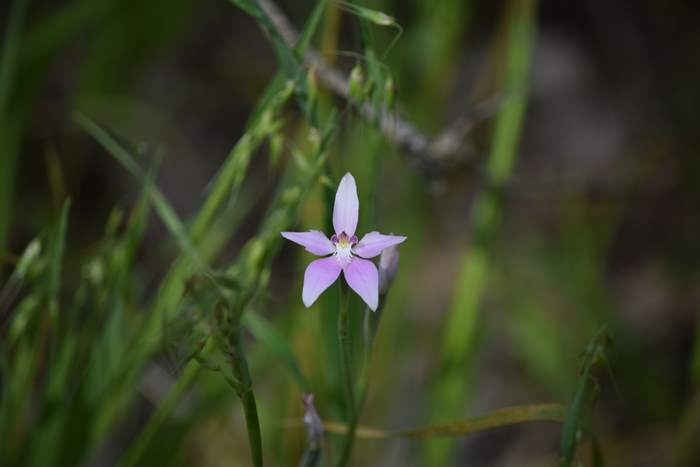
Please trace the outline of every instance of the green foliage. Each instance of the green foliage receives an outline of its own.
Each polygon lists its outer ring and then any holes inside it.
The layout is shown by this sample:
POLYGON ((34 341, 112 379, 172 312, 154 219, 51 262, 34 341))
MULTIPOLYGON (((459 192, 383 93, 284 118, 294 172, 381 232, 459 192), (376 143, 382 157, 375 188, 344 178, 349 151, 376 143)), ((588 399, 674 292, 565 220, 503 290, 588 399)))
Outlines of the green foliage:
MULTIPOLYGON (((423 127, 438 135, 468 28, 474 23, 475 2, 367 2, 318 0, 295 5, 294 16, 306 18, 294 44, 268 1, 230 0, 215 6, 189 1, 74 0, 40 8, 27 0, 11 1, 0 54, 0 265, 8 269, 0 294, 0 465, 48 467, 107 464, 128 467, 159 465, 297 465, 367 465, 386 458, 391 439, 411 440, 401 448, 424 465, 451 465, 457 441, 474 434, 532 422, 561 423, 558 454, 554 446, 549 454, 562 465, 603 465, 603 450, 615 442, 597 438, 598 425, 614 417, 594 405, 608 378, 597 367, 614 368, 639 415, 656 421, 684 410, 675 453, 679 465, 694 465, 700 414, 700 395, 685 411, 676 388, 661 382, 668 371, 645 357, 632 332, 617 323, 603 280, 610 243, 617 233, 622 208, 609 210, 599 223, 589 221, 587 208, 568 207, 553 240, 539 232, 514 246, 504 230, 526 112, 537 25, 537 1, 511 0, 498 13, 501 28, 489 33, 486 68, 481 78, 503 102, 486 126, 487 156, 469 171, 437 174, 411 163, 430 154, 411 154, 408 160, 386 141, 423 127), (248 120, 206 186, 186 188, 205 195, 186 216, 158 182, 159 168, 172 162, 165 142, 135 140, 114 122, 113 94, 134 95, 141 72, 177 49, 200 13, 211 7, 261 28, 278 65, 261 94, 251 101, 248 120), (102 155, 109 169, 125 173, 139 192, 137 200, 121 201, 104 216, 104 228, 98 236, 79 231, 80 192, 64 200, 63 190, 54 190, 50 220, 32 232, 12 232, 18 213, 18 169, 26 140, 56 57, 68 53, 84 54, 71 72, 78 84, 66 97, 73 119, 65 119, 81 150, 102 155), (307 255, 287 256, 281 231, 331 226, 333 198, 339 175, 350 170, 357 175, 362 205, 359 231, 383 230, 409 234, 401 250, 401 269, 390 295, 381 295, 378 313, 370 312, 342 286, 329 288, 313 310, 303 310, 298 298, 307 255), (488 410, 474 404, 482 379, 484 351, 493 331, 485 308, 495 302, 505 357, 524 364, 517 377, 527 380, 506 397, 539 397, 559 403, 525 403, 488 410), (463 175, 471 197, 467 220, 434 221, 451 208, 436 193, 463 175), (301 395, 313 392, 327 437, 306 442, 314 456, 305 456, 301 429, 301 395), (339 27, 332 15, 348 21, 356 50, 322 58, 339 66, 320 70, 311 66, 320 43, 339 44, 339 27), (443 230, 461 229, 446 256, 443 230), (331 95, 327 71, 348 90, 331 95), (164 238, 150 239, 155 223, 164 228, 164 238), (615 353, 608 332, 624 348, 615 353), (395 424, 420 428, 376 428, 395 424)), ((51 154, 46 158, 55 179, 74 162, 51 154)), ((697 381, 700 349, 690 378, 697 381)))

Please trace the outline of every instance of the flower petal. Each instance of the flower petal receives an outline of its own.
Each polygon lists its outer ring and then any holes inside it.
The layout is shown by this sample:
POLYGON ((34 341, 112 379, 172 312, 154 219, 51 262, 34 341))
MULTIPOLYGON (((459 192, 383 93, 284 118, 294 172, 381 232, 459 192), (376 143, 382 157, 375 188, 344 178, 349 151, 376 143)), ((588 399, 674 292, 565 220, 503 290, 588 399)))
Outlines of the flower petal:
POLYGON ((357 226, 359 207, 359 202, 355 180, 348 171, 341 180, 336 193, 333 215, 333 225, 338 236, 344 231, 351 238, 354 234, 357 226))
POLYGON ((356 257, 347 265, 343 269, 345 278, 348 284, 363 300, 371 310, 376 311, 378 304, 378 272, 376 267, 372 261, 361 259, 356 257))
POLYGON ((342 269, 335 257, 331 256, 326 258, 318 259, 311 262, 305 271, 302 298, 303 302, 306 307, 310 307, 314 303, 321 293, 327 289, 332 284, 336 281, 342 269))
POLYGON ((371 258, 380 254, 385 249, 389 247, 403 242, 408 237, 393 235, 385 235, 375 231, 376 232, 367 233, 353 249, 354 253, 364 258, 371 258))
POLYGON ((319 256, 331 254, 335 249, 333 244, 322 232, 314 230, 306 232, 281 232, 281 235, 285 238, 300 245, 304 246, 307 251, 319 256))

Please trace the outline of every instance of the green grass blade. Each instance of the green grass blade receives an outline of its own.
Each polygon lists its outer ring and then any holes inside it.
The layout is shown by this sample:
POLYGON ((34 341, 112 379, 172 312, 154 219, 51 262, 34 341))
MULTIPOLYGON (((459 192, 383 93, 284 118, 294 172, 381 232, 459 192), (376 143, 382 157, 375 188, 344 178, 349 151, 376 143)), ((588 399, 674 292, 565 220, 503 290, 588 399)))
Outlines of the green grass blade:
POLYGON ((282 37, 281 34, 258 3, 252 0, 227 0, 231 3, 237 6, 257 20, 264 28, 268 33, 271 40, 277 56, 278 64, 282 70, 289 79, 298 79, 301 75, 301 70, 300 61, 294 50, 290 48, 282 37))
POLYGON ((279 125, 274 119, 274 115, 288 100, 292 91, 292 87, 284 84, 281 80, 275 78, 264 94, 258 109, 254 112, 254 116, 245 133, 231 151, 215 179, 210 193, 199 211, 191 229, 191 236, 195 242, 199 241, 223 206, 228 200, 232 202, 236 200, 246 175, 250 160, 252 154, 264 139, 272 135, 277 129, 279 125))
POLYGON ((199 267, 206 270, 207 266, 201 259, 198 252, 191 241, 186 230, 175 211, 160 190, 151 183, 148 177, 135 160, 132 155, 107 132, 94 122, 80 113, 75 118, 76 123, 99 143, 126 169, 149 189, 152 203, 159 216, 183 252, 187 254, 192 262, 199 267))
POLYGON ((328 0, 319 0, 307 21, 305 26, 301 33, 298 41, 295 47, 295 51, 300 55, 298 56, 303 57, 310 44, 312 38, 317 29, 328 3, 328 0))
POLYGON ((228 0, 249 14, 261 24, 267 32, 277 55, 278 63, 281 73, 287 80, 291 80, 297 84, 299 96, 298 104, 313 127, 319 126, 315 116, 313 103, 306 98, 310 93, 306 87, 307 83, 305 79, 306 75, 304 64, 304 56, 314 34, 317 28, 326 6, 328 0, 321 0, 317 4, 305 25, 294 48, 289 45, 266 12, 258 3, 252 0, 228 0))
POLYGON ((51 301, 56 301, 61 287, 61 272, 65 251, 67 230, 68 226, 68 218, 71 202, 68 200, 65 201, 62 209, 54 236, 53 236, 50 248, 50 255, 48 285, 48 293, 51 301))

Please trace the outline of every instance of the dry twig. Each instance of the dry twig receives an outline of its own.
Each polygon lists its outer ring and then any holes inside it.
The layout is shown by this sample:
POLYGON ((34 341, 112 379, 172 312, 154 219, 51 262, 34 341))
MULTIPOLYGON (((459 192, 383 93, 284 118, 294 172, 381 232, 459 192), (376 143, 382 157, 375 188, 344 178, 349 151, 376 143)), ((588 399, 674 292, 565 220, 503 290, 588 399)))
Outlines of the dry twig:
MULTIPOLYGON (((432 173, 441 173, 456 166, 463 165, 473 161, 475 154, 472 147, 466 143, 466 136, 473 127, 475 122, 492 114, 500 103, 500 99, 490 99, 459 118, 445 130, 433 138, 428 137, 412 124, 399 115, 384 108, 377 112, 373 106, 367 102, 356 106, 357 111, 367 120, 377 124, 386 138, 408 154, 412 162, 422 170, 432 173)), ((340 98, 352 102, 350 98, 349 82, 342 72, 327 63, 316 50, 308 49, 304 57, 305 65, 314 70, 321 83, 340 98)), ((297 42, 299 33, 280 9, 272 0, 258 0, 259 5, 274 25, 286 43, 292 48, 297 42)))

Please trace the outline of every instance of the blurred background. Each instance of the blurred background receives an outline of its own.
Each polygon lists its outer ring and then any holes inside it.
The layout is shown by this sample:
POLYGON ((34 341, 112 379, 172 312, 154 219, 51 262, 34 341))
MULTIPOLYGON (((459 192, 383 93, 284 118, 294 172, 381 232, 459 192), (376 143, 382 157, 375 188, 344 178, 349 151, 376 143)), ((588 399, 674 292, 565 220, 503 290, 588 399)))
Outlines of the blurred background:
MULTIPOLYGON (((462 132, 448 158, 435 160, 436 150, 415 151, 389 138, 345 99, 333 94, 317 79, 322 122, 336 109, 336 133, 328 144, 328 170, 290 217, 289 231, 322 228, 329 203, 326 194, 349 169, 359 182, 361 232, 376 230, 406 235, 396 279, 388 296, 369 369, 369 390, 360 424, 389 429, 407 428, 463 418, 518 404, 553 402, 569 406, 580 382, 587 348, 602 327, 610 338, 603 361, 596 363, 584 419, 600 443, 606 466, 699 465, 700 407, 700 349, 696 342, 700 294, 700 161, 697 153, 700 118, 699 6, 696 2, 591 0, 586 2, 446 0, 384 0, 357 4, 389 14, 401 28, 368 21, 369 13, 342 2, 328 2, 311 45, 346 78, 359 66, 370 84, 374 65, 384 80, 364 87, 370 100, 391 75, 395 97, 379 96, 420 134, 432 140, 457 123, 462 132), (522 11, 525 41, 509 25, 522 11)), ((93 119, 134 153, 184 223, 196 217, 232 147, 246 132, 250 117, 280 65, 268 35, 254 18, 227 0, 6 0, 0 5, 3 45, 0 87, 0 280, 8 284, 27 244, 59 226, 65 199, 70 198, 60 283, 54 302, 36 299, 37 316, 78 306, 74 295, 95 272, 94 258, 109 252, 110 221, 123 227, 141 201, 144 185, 76 122, 76 112, 93 119), (124 220, 112 221, 117 206, 124 220)), ((52 384, 52 360, 38 356, 23 374, 20 348, 40 350, 42 344, 12 344, 13 321, 39 286, 28 282, 1 301, 3 465, 250 465, 245 425, 236 394, 217 373, 201 369, 155 426, 148 423, 187 367, 180 331, 167 331, 119 402, 72 406, 85 374, 75 367, 62 385, 52 384), (56 416, 61 410, 87 417, 91 423, 56 416), (24 394, 23 404, 9 410, 10 394, 24 394), (26 384, 8 390, 22 373, 26 384), (125 461, 136 442, 143 449, 125 461)), ((309 310, 301 304, 301 280, 311 256, 293 245, 280 244, 254 309, 274 336, 245 331, 267 465, 296 465, 305 447, 304 430, 292 424, 303 416, 302 392, 313 392, 322 419, 342 419, 342 395, 332 374, 337 357, 320 310, 333 306, 333 293, 309 310), (287 369, 290 357, 303 375, 303 384, 287 369)), ((351 465, 397 465, 524 466, 557 465, 562 424, 539 421, 450 439, 357 440, 351 465)), ((282 149, 274 158, 272 140, 253 152, 236 202, 222 212, 235 225, 209 262, 219 269, 234 263, 259 228, 310 130, 293 98, 280 110, 282 149)), ((88 331, 97 337, 103 331, 126 348, 140 344, 127 338, 151 303, 179 250, 166 225, 151 212, 124 276, 123 300, 94 297, 84 309, 119 310, 127 316, 108 333, 109 312, 88 331)), ((83 360, 66 357, 65 367, 95 366, 95 378, 121 358, 120 345, 106 349, 101 361, 87 343, 83 360)), ((281 0, 276 4, 296 29, 302 29, 317 3, 281 0)), ((584 465, 595 465, 583 441, 575 458, 584 465)), ((33 343, 53 343, 36 320, 33 343)), ((73 344, 80 350, 84 329, 77 325, 73 344)), ((357 332, 363 309, 353 301, 357 332)), ((335 442, 330 434, 324 452, 333 453, 335 442)))

